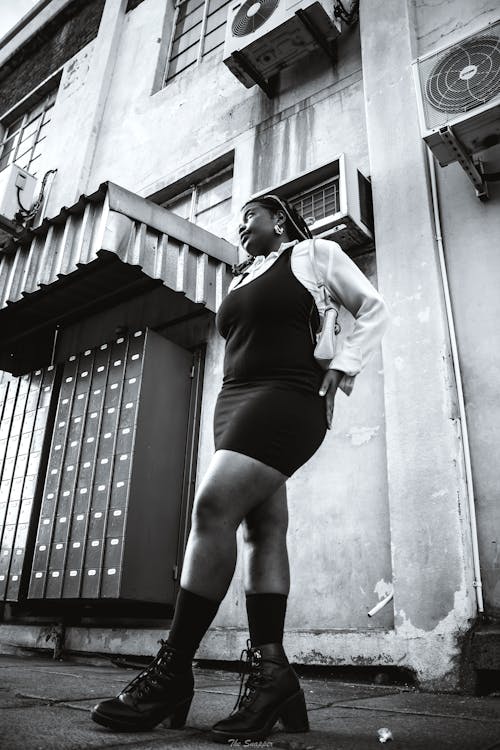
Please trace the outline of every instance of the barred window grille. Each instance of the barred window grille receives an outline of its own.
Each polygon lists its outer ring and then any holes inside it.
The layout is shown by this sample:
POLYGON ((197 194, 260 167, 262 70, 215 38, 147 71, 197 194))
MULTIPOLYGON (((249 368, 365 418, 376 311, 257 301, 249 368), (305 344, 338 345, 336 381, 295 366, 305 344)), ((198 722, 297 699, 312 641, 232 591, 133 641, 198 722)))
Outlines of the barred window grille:
POLYGON ((340 210, 339 187, 339 177, 338 175, 333 178, 312 188, 288 198, 289 201, 305 219, 309 223, 313 223, 319 220, 336 213, 340 210))
POLYGON ((228 10, 229 0, 178 0, 175 11, 173 36, 170 49, 165 84, 174 77, 183 71, 200 63, 205 56, 223 45, 225 38, 225 29, 228 10))
POLYGON ((233 170, 231 166, 189 187, 189 189, 162 204, 164 207, 221 237, 228 235, 228 224, 231 212, 233 170))
POLYGON ((0 171, 12 162, 36 176, 40 164, 39 160, 44 150, 49 126, 52 116, 52 111, 55 101, 57 92, 54 88, 49 94, 7 126, 0 147, 0 171))

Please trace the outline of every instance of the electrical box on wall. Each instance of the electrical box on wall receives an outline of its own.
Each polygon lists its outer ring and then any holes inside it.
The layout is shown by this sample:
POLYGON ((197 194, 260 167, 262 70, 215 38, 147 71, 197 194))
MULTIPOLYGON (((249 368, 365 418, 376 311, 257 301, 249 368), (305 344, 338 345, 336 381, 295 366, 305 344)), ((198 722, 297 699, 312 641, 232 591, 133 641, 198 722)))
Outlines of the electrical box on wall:
POLYGON ((374 242, 373 227, 373 214, 371 184, 369 180, 345 154, 340 154, 338 157, 321 166, 299 174, 280 185, 261 191, 253 196, 269 193, 274 193, 287 199, 299 212, 307 222, 314 236, 330 239, 339 243, 343 250, 352 252, 361 247, 363 248, 374 242))
POLYGON ((338 36, 341 30, 340 23, 334 16, 332 3, 321 0, 237 0, 229 5, 223 60, 232 73, 248 88, 268 81, 271 76, 294 63, 307 53, 319 47, 325 47, 338 36))
POLYGON ((413 63, 422 136, 442 167, 462 159, 463 152, 470 156, 500 143, 500 19, 477 32, 467 36, 459 41, 417 59, 413 63))
POLYGON ((15 220, 15 216, 21 207, 29 209, 33 202, 34 194, 37 181, 35 177, 25 170, 13 163, 4 168, 0 173, 0 234, 15 235, 18 231, 18 227, 15 220))

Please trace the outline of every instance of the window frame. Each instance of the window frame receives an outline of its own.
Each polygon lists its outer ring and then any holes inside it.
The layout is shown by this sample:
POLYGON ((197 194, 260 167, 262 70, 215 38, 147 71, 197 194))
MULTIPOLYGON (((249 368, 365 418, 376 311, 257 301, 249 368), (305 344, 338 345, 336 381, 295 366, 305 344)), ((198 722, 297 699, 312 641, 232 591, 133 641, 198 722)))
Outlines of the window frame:
MULTIPOLYGON (((227 173, 232 183, 234 179, 234 162, 232 161, 215 169, 197 177, 195 173, 188 177, 184 178, 183 182, 187 183, 184 188, 172 194, 169 198, 158 202, 162 207, 171 211, 170 204, 190 195, 190 206, 189 215, 185 219, 197 225, 197 221, 198 214, 197 210, 199 193, 201 188, 221 176, 227 173)), ((209 208, 211 209, 221 204, 224 201, 220 201, 209 208)), ((232 207, 233 193, 232 184, 230 201, 232 207)), ((231 207, 228 216, 233 212, 231 207)))
MULTIPOLYGON (((27 167, 19 167, 30 173, 32 162, 32 155, 36 148, 45 138, 40 141, 38 139, 41 130, 47 123, 44 119, 46 112, 54 107, 56 103, 62 71, 61 69, 52 75, 4 114, 0 119, 1 132, 0 139, 0 161, 1 161, 5 145, 12 136, 12 134, 7 135, 9 128, 19 119, 23 118, 19 128, 14 134, 15 144, 9 153, 8 161, 0 170, 2 171, 12 164, 16 163, 18 148, 22 140, 22 135, 27 126, 27 122, 33 111, 44 101, 43 108, 40 113, 40 121, 37 126, 33 143, 30 149, 31 153, 27 167), (15 153, 14 158, 9 157, 13 150, 15 153)), ((52 122, 52 115, 48 122, 52 122)), ((34 160, 38 162, 38 157, 34 160)), ((37 179, 41 176, 37 174, 37 179)))
MULTIPOLYGON (((207 52, 205 52, 205 43, 207 32, 207 22, 210 14, 209 7, 211 0, 203 0, 203 9, 199 36, 196 41, 197 51, 195 60, 185 67, 171 76, 169 74, 172 62, 172 51, 174 44, 181 5, 190 1, 188 0, 175 0, 174 12, 173 16, 171 29, 162 79, 161 88, 165 87, 173 80, 186 71, 191 69, 196 70, 203 61, 203 59, 208 57, 224 46, 225 40, 225 33, 223 41, 218 44, 207 52)), ((227 24, 227 19, 229 12, 229 7, 231 0, 226 0, 221 7, 226 7, 226 20, 220 26, 227 24)), ((208 34, 212 33, 217 29, 213 29, 208 34)), ((214 13, 218 12, 218 8, 214 13)))

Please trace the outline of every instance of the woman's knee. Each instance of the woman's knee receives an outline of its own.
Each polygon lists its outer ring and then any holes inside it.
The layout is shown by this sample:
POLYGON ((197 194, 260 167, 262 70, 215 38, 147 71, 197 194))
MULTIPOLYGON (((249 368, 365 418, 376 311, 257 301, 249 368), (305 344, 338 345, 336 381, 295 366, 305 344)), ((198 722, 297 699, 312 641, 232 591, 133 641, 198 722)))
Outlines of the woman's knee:
POLYGON ((257 510, 262 504, 263 499, 270 496, 274 504, 286 502, 286 491, 283 480, 283 475, 278 471, 248 456, 231 451, 220 450, 215 453, 195 496, 192 517, 193 523, 201 528, 230 527, 236 530, 247 514, 257 510))
POLYGON ((195 497, 192 513, 192 525, 196 531, 221 530, 225 527, 230 527, 235 531, 238 525, 232 517, 227 504, 221 496, 220 492, 216 492, 209 487, 205 487, 202 491, 198 492, 195 497))

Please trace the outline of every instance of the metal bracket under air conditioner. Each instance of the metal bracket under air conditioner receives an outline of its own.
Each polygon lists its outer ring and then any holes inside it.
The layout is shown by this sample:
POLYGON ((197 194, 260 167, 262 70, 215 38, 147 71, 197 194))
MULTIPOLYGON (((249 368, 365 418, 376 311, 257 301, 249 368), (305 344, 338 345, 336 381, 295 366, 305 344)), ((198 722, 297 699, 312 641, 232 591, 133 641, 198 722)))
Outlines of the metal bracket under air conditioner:
POLYGON ((337 63, 337 50, 335 42, 329 43, 320 30, 303 9, 296 10, 295 14, 300 21, 334 65, 337 63))
POLYGON ((263 77, 260 73, 245 56, 239 50, 235 50, 232 54, 232 56, 236 62, 255 82, 264 92, 269 98, 273 98, 275 91, 272 83, 263 77))
POLYGON ((474 186, 477 197, 482 201, 489 199, 488 188, 484 176, 481 162, 474 162, 450 126, 443 126, 439 131, 441 138, 454 152, 457 160, 464 170, 474 186))

